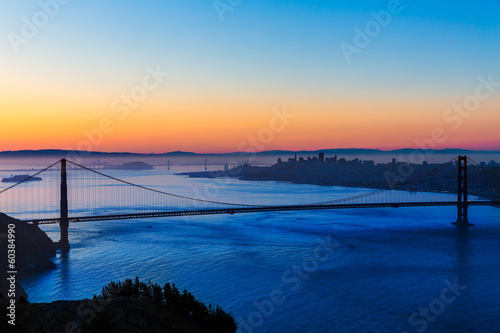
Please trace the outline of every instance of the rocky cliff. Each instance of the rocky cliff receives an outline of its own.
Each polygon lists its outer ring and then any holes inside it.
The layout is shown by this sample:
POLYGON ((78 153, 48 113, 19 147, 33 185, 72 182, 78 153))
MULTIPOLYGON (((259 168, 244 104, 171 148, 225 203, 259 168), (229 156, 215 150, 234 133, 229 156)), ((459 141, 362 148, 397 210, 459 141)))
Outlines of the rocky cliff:
MULTIPOLYGON (((18 272, 30 269, 48 269, 55 268, 55 264, 47 258, 47 255, 55 253, 56 249, 55 245, 51 239, 37 226, 28 224, 12 218, 0 212, 0 297, 6 298, 8 289, 7 282, 7 272, 14 270, 7 265, 9 265, 8 259, 9 229, 14 231, 15 258, 14 269, 18 272), (9 225, 14 227, 9 228, 9 225)), ((16 283, 16 299, 22 297, 27 298, 26 294, 20 285, 16 283)))

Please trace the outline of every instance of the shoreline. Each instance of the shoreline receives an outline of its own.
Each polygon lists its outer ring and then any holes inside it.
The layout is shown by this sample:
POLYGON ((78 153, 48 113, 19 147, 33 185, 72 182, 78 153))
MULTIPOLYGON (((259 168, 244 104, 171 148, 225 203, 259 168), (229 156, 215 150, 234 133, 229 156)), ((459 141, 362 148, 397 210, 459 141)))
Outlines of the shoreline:
MULTIPOLYGON (((416 190, 400 188, 402 189, 394 188, 393 190, 383 186, 377 186, 373 184, 368 184, 334 182, 325 180, 302 179, 283 179, 272 177, 263 177, 233 176, 227 171, 218 170, 220 171, 212 171, 190 172, 177 173, 174 175, 185 176, 192 178, 219 179, 229 178, 227 179, 235 179, 247 181, 263 181, 280 182, 292 184, 313 185, 327 187, 339 187, 360 188, 378 190, 387 190, 411 192, 446 194, 457 194, 457 191, 441 190, 416 190)), ((492 200, 500 200, 500 197, 494 193, 477 193, 474 191, 469 190, 468 196, 474 196, 481 199, 492 200)))

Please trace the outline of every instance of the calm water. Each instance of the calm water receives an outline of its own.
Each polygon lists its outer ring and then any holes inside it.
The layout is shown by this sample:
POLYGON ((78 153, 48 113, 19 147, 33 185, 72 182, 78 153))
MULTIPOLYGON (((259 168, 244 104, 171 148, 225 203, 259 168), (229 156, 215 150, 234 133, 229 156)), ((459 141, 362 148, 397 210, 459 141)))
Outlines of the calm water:
MULTIPOLYGON (((29 274, 22 281, 31 302, 46 302, 87 298, 99 293, 102 286, 111 281, 138 276, 142 279, 158 283, 173 282, 181 289, 187 289, 205 303, 214 303, 233 313, 240 323, 243 332, 500 332, 500 288, 497 283, 500 272, 500 209, 491 207, 472 207, 469 215, 476 226, 461 232, 449 224, 456 219, 456 207, 375 209, 299 212, 286 212, 142 220, 113 221, 73 224, 70 229, 71 251, 65 255, 59 254, 52 258, 58 268, 54 270, 29 274), (452 291, 444 290, 456 282, 460 285, 452 291)), ((160 186, 171 192, 189 196, 202 192, 209 199, 249 203, 315 202, 365 192, 361 189, 338 188, 268 182, 242 182, 232 179, 216 185, 213 180, 181 178, 165 170, 153 170, 142 176, 122 171, 115 174, 135 183, 160 186)), ((59 240, 58 225, 42 227, 52 239, 59 240)), ((438 194, 445 200, 448 195, 438 194)))

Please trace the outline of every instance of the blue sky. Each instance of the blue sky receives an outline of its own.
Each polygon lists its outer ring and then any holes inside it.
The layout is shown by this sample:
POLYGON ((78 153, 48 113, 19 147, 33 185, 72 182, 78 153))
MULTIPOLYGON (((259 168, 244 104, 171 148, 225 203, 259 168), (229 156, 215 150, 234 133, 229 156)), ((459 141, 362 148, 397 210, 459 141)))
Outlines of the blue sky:
MULTIPOLYGON (((127 67, 134 68, 164 58, 175 69, 201 77, 205 71, 210 75, 220 72, 222 79, 233 79, 240 75, 248 76, 249 84, 261 81, 258 76, 283 77, 282 81, 276 78, 272 79, 282 84, 292 79, 302 78, 328 84, 367 81, 376 81, 384 87, 399 86, 402 80, 425 87, 436 82, 457 83, 483 72, 497 70, 496 62, 500 53, 500 5, 498 1, 479 1, 472 5, 468 2, 401 1, 401 5, 404 9, 360 55, 354 55, 354 66, 347 66, 339 47, 340 41, 351 42, 354 37, 354 26, 363 27, 365 23, 373 19, 369 13, 386 9, 388 1, 257 1, 244 1, 231 12, 226 12, 224 22, 220 21, 211 1, 119 1, 105 2, 72 0, 57 14, 32 42, 24 47, 20 58, 7 53, 3 55, 18 64, 33 54, 33 65, 55 62, 55 70, 79 67, 94 78, 94 73, 107 67, 113 72, 127 67)), ((20 30, 20 19, 40 10, 37 1, 10 2, 1 1, 2 35, 20 30)), ((8 40, 3 38, 2 48, 9 50, 8 40)))

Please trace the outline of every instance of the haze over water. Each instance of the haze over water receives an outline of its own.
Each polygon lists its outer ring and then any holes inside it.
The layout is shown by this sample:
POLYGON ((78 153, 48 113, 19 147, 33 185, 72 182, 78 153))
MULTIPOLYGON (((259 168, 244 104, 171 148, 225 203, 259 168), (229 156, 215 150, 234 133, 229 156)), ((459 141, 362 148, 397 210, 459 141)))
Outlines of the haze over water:
MULTIPOLYGON (((498 261, 500 254, 500 215, 497 207, 471 207, 470 218, 476 226, 461 232, 450 224, 456 219, 456 207, 416 208, 284 212, 142 220, 110 221, 72 224, 70 230, 71 251, 66 255, 60 254, 52 258, 58 267, 54 270, 28 274, 22 281, 31 302, 49 302, 61 299, 79 299, 91 297, 110 281, 138 276, 142 279, 158 283, 174 282, 181 290, 186 288, 204 302, 218 304, 234 314, 240 324, 240 332, 247 332, 249 327, 256 332, 416 332, 426 326, 426 332, 496 332, 499 326, 500 289, 496 288, 496 278, 500 273, 498 261), (465 287, 453 301, 440 310, 435 300, 441 298, 443 289, 456 282, 465 287), (408 323, 411 315, 433 304, 440 314, 431 316, 432 322, 419 315, 414 317, 413 326, 408 323), (332 252, 324 252, 325 260, 310 261, 319 245, 330 242, 332 252), (282 292, 281 302, 270 308, 259 308, 258 304, 266 304, 277 289, 282 292), (293 271, 302 266, 310 271, 293 271)), ((226 180, 216 197, 223 201, 251 203, 276 202, 316 202, 339 195, 360 193, 367 190, 269 182, 250 182, 226 180)), ((125 179, 143 184, 164 184, 165 188, 175 188, 178 194, 192 195, 194 189, 201 189, 214 181, 209 179, 191 179, 173 175, 174 171, 156 169, 141 174, 119 171, 125 179)), ((52 239, 59 240, 59 228, 56 224, 42 227, 52 239)), ((449 194, 436 194, 446 200, 449 194)))

